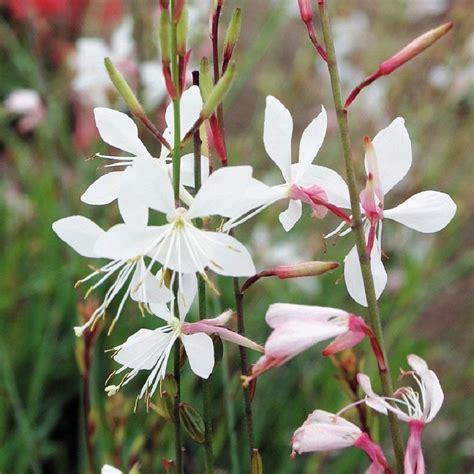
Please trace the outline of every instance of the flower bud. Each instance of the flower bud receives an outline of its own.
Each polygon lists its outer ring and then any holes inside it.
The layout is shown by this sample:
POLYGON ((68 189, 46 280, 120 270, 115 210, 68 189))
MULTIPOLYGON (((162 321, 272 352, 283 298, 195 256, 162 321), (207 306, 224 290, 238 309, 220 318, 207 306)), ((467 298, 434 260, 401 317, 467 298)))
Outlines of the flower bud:
POLYGON ((240 32, 241 24, 241 12, 240 8, 236 8, 230 20, 225 39, 224 46, 223 59, 225 63, 228 63, 233 53, 234 48, 238 40, 240 32))
POLYGON ((251 474, 263 474, 263 464, 261 456, 258 449, 254 449, 252 450, 251 461, 251 474))
POLYGON ((169 14, 167 10, 162 10, 160 17, 160 30, 159 34, 160 42, 161 58, 163 64, 169 64, 171 61, 171 27, 170 18, 169 14))
POLYGON ((202 97, 205 102, 210 95, 212 91, 213 86, 210 69, 209 61, 207 57, 202 57, 200 64, 200 88, 202 97))
POLYGON ((163 11, 164 10, 169 8, 169 0, 160 0, 160 7, 163 11))
POLYGON ((401 50, 385 61, 380 66, 380 71, 382 75, 387 75, 422 52, 447 33, 453 26, 453 22, 448 22, 421 35, 411 42, 401 50))
POLYGON ((180 419, 183 426, 191 438, 198 443, 204 443, 205 437, 205 431, 204 422, 202 417, 200 413, 191 406, 185 403, 181 403, 179 407, 180 419))
POLYGON ((306 24, 307 23, 312 21, 313 17, 313 13, 311 5, 311 0, 298 0, 298 4, 302 21, 306 24))
POLYGON ((329 271, 333 270, 339 266, 338 262, 311 261, 292 265, 285 265, 279 266, 274 269, 274 275, 281 279, 298 278, 298 277, 317 276, 323 274, 329 271))
POLYGON ((214 111, 223 100, 225 96, 230 89, 235 76, 236 67, 233 62, 228 68, 224 74, 219 80, 212 90, 209 96, 205 102, 201 111, 201 118, 207 119, 214 111))
POLYGON ((178 21, 177 26, 177 52, 179 56, 183 57, 186 55, 186 51, 188 28, 188 10, 185 5, 184 7, 178 21))
POLYGON ((130 109, 132 113, 138 115, 143 114, 143 109, 137 98, 126 81, 122 75, 115 67, 111 61, 107 56, 104 60, 104 63, 110 78, 115 87, 120 95, 124 100, 130 109))

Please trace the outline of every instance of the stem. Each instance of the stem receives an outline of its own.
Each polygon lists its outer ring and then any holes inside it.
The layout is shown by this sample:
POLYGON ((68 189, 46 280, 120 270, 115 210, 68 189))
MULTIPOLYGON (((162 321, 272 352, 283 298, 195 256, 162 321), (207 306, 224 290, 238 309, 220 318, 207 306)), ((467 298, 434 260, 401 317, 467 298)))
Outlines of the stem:
MULTIPOLYGON (((212 424, 211 401, 211 376, 206 380, 202 379, 203 397, 203 412, 205 432, 205 438, 204 442, 206 465, 206 473, 212 474, 214 470, 214 459, 212 441, 212 424)), ((194 187, 196 194, 201 187, 201 142, 199 130, 198 128, 193 137, 194 151, 194 187)), ((198 292, 199 314, 199 319, 205 319, 207 315, 206 296, 206 289, 205 282, 201 275, 198 275, 198 292)), ((193 71, 193 85, 199 86, 199 71, 193 71)), ((202 219, 197 219, 197 225, 200 229, 203 227, 202 219)))
POLYGON ((84 364, 83 387, 83 407, 84 417, 85 439, 89 472, 91 473, 95 472, 96 466, 95 455, 93 443, 93 439, 95 430, 95 422, 91 415, 90 377, 91 375, 91 348, 87 340, 84 349, 84 364))
MULTIPOLYGON (((353 218, 353 233, 355 237, 368 306, 368 313, 370 324, 383 354, 385 362, 387 360, 382 328, 370 265, 370 260, 366 250, 365 238, 362 224, 358 193, 356 183, 354 166, 352 160, 351 147, 347 114, 343 108, 341 89, 333 40, 328 11, 323 0, 319 0, 319 10, 328 60, 328 66, 340 133, 342 143, 353 218)), ((398 420, 394 414, 389 413, 389 420, 391 436, 396 459, 398 472, 403 473, 403 464, 404 450, 398 420)), ((384 395, 389 397, 393 396, 393 389, 388 364, 386 370, 379 370, 384 395)))
MULTIPOLYGON (((172 78, 175 90, 175 96, 171 103, 173 103, 174 127, 174 142, 172 153, 173 181, 174 196, 177 207, 179 204, 180 178, 180 140, 181 136, 180 105, 179 74, 177 47, 177 25, 174 19, 175 15, 176 0, 170 0, 172 24, 171 27, 171 58, 172 78)), ((179 474, 183 473, 182 445, 181 432, 180 412, 179 408, 181 401, 181 385, 180 362, 180 350, 181 344, 179 340, 176 343, 174 351, 174 375, 177 386, 177 391, 175 399, 174 413, 175 445, 176 471, 179 474)), ((175 291, 175 297, 177 297, 177 291, 175 291)), ((178 310, 178 304, 175 309, 178 310)))
MULTIPOLYGON (((249 387, 242 386, 244 398, 246 424, 249 443, 250 456, 252 456, 252 452, 254 447, 253 417, 249 387)), ((236 303, 236 308, 238 329, 238 333, 245 337, 245 323, 244 318, 243 295, 240 291, 240 287, 239 278, 233 278, 234 288, 234 292, 236 303)), ((241 372, 243 376, 247 376, 249 371, 248 368, 247 355, 246 348, 239 345, 239 350, 241 365, 241 372)))

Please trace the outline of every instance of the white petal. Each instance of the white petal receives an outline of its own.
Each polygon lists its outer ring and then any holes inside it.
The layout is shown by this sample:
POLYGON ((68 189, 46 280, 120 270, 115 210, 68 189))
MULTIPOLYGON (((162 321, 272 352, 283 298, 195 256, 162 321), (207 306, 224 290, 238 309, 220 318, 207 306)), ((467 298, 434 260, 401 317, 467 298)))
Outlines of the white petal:
POLYGON ((424 410, 427 422, 431 421, 439 411, 444 401, 444 394, 438 378, 434 371, 430 370, 425 361, 420 357, 414 354, 410 354, 407 358, 409 364, 420 378, 424 385, 425 389, 425 403, 424 410))
MULTIPOLYGON (((354 246, 345 258, 344 275, 347 289, 350 295, 355 301, 364 306, 367 306, 367 303, 362 275, 359 259, 356 247, 354 246)), ((387 275, 382 262, 377 240, 375 241, 371 256, 371 268, 374 282, 376 297, 379 298, 386 285, 387 279, 387 275)))
POLYGON ((101 470, 101 474, 122 474, 122 471, 110 465, 107 465, 107 464, 103 466, 101 470))
MULTIPOLYGON (((200 112, 203 104, 199 88, 198 86, 192 86, 184 91, 181 97, 180 106, 181 124, 181 138, 183 138, 187 131, 189 131, 199 117, 200 112)), ((171 104, 166 108, 165 118, 167 126, 170 131, 174 131, 174 121, 173 104, 171 104)), ((174 136, 172 132, 170 143, 173 147, 174 140, 174 136)))
POLYGON ((138 137, 138 130, 134 121, 124 113, 111 109, 100 107, 94 109, 96 125, 99 131, 100 135, 104 142, 119 149, 127 152, 135 156, 151 156, 138 137))
POLYGON ((221 168, 210 175, 198 192, 187 214, 189 218, 201 217, 215 215, 219 215, 229 217, 235 214, 236 204, 243 195, 250 183, 252 172, 251 166, 232 166, 234 167, 221 168))
POLYGON ((171 315, 170 311, 167 305, 162 303, 150 303, 150 308, 153 314, 163 320, 167 322, 171 319, 171 315))
POLYGON ((98 256, 112 259, 123 260, 146 255, 153 247, 162 234, 168 230, 169 225, 148 227, 123 224, 119 224, 106 231, 97 241, 94 250, 98 256))
POLYGON ((338 173, 331 169, 326 167, 316 165, 312 165, 307 170, 306 175, 301 183, 302 187, 311 187, 312 185, 316 185, 322 188, 325 192, 330 203, 341 208, 351 208, 349 193, 347 185, 342 177, 338 173))
POLYGON ((194 229, 193 235, 201 250, 203 258, 206 258, 208 266, 214 271, 219 274, 229 276, 249 276, 254 275, 256 271, 251 256, 245 247, 233 237, 223 233, 202 231, 204 230, 194 229))
POLYGON ((161 329, 151 330, 142 328, 127 339, 126 342, 116 348, 118 350, 117 354, 113 357, 115 361, 127 368, 143 370, 151 370, 158 360, 171 337, 171 333, 161 331, 161 329))
MULTIPOLYGON (((194 178, 194 154, 187 154, 181 157, 180 169, 181 175, 181 184, 185 186, 194 187, 195 183, 194 178)), ((203 155, 202 154, 200 167, 201 171, 201 184, 205 182, 209 176, 209 158, 203 155)))
POLYGON ((93 258, 100 257, 95 252, 94 248, 97 240, 106 232, 90 220, 81 216, 72 216, 63 218, 53 223, 52 228, 58 237, 72 247, 76 252, 83 256, 93 258))
POLYGON ((197 279, 195 273, 189 273, 182 275, 180 286, 178 293, 178 297, 179 315, 181 320, 184 320, 195 298, 197 291, 197 279))
POLYGON ((452 219, 456 212, 456 205, 449 195, 440 192, 432 191, 425 191, 413 195, 401 204, 392 209, 384 211, 384 217, 392 219, 409 227, 420 232, 427 233, 437 232, 445 227, 452 219))
POLYGON ((150 303, 165 303, 171 301, 173 298, 173 292, 164 284, 163 273, 161 269, 155 276, 149 271, 147 272, 144 262, 143 264, 137 266, 131 281, 130 286, 132 289, 130 297, 135 301, 150 303))
POLYGON ((133 54, 134 45, 133 36, 133 20, 130 16, 126 16, 119 26, 113 33, 111 37, 111 46, 114 56, 115 62, 118 59, 124 59, 133 54))
POLYGON ((136 167, 128 167, 122 174, 122 185, 118 197, 118 205, 123 221, 128 224, 140 226, 140 225, 145 226, 148 221, 148 196, 146 193, 146 187, 143 186, 139 176, 134 168, 136 167))
POLYGON ((321 113, 307 126, 302 135, 299 152, 299 163, 300 165, 296 179, 298 181, 300 177, 304 175, 308 167, 314 160, 323 142, 326 133, 327 123, 327 115, 323 106, 321 113))
POLYGON ((207 379, 212 372, 214 365, 214 349, 211 337, 203 333, 198 333, 191 335, 182 335, 181 338, 183 344, 192 370, 195 374, 202 378, 207 379))
POLYGON ((160 159, 139 157, 134 159, 133 166, 133 170, 138 188, 128 189, 129 192, 139 193, 142 198, 145 205, 153 209, 166 214, 175 212, 175 208, 173 187, 164 161, 160 159))
POLYGON ((290 112, 286 108, 279 100, 272 96, 267 96, 264 123, 264 133, 263 138, 266 151, 269 156, 280 169, 285 180, 289 182, 291 178, 291 142, 293 127, 293 121, 290 112))
POLYGON ((109 204, 117 198, 119 193, 123 175, 123 171, 118 171, 116 172, 110 172, 100 177, 90 185, 82 195, 81 197, 81 201, 87 204, 94 205, 100 205, 109 204))
MULTIPOLYGON (((381 186, 384 194, 387 194, 394 185, 401 181, 408 171, 412 162, 412 157, 411 142, 403 118, 398 117, 387 127, 379 132, 373 139, 373 144, 376 155, 381 186)), ((367 169, 367 161, 366 164, 366 171, 367 169)))
POLYGON ((300 218, 302 214, 302 203, 298 200, 290 199, 288 208, 284 211, 279 214, 279 220, 286 232, 292 229, 297 222, 300 218))

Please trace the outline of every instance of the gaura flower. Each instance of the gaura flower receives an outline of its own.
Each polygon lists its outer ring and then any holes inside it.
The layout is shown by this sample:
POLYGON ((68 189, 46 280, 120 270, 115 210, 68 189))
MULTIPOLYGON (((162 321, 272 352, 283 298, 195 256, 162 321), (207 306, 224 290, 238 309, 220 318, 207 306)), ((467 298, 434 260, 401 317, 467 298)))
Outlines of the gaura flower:
POLYGON ((101 473, 102 474, 122 474, 122 471, 118 469, 113 466, 106 464, 102 466, 101 473))
POLYGON ((302 202, 308 203, 312 207, 314 216, 323 217, 330 210, 350 223, 349 217, 337 207, 341 201, 345 203, 349 198, 348 191, 342 178, 334 170, 312 164, 323 142, 327 126, 327 116, 324 107, 319 115, 307 126, 302 135, 300 143, 298 163, 292 164, 291 143, 293 128, 293 121, 290 113, 282 103, 272 96, 268 96, 266 102, 263 140, 266 151, 269 156, 279 168, 284 180, 283 184, 271 187, 264 184, 254 179, 245 195, 238 213, 224 226, 225 231, 250 218, 277 201, 284 199, 289 199, 289 207, 279 215, 279 219, 285 230, 289 231, 301 217, 302 211, 302 202), (343 192, 341 197, 337 192, 343 192))
MULTIPOLYGON (((92 291, 102 285, 115 274, 115 279, 108 289, 103 301, 83 326, 73 328, 78 337, 89 327, 93 326, 97 319, 105 315, 106 309, 122 289, 126 288, 111 326, 109 332, 119 317, 126 301, 129 296, 133 299, 142 303, 144 307, 150 311, 152 306, 163 304, 169 301, 173 298, 172 292, 164 285, 163 279, 160 273, 155 276, 151 274, 144 261, 144 255, 136 255, 127 259, 113 259, 108 263, 97 269, 83 279, 76 283, 76 286, 96 277, 98 280, 87 290, 86 297, 92 291)), ((106 232, 90 220, 81 216, 70 216, 54 222, 52 227, 58 237, 72 247, 80 255, 90 258, 108 258, 96 252, 95 247, 98 240, 106 232)))
POLYGON ((18 122, 17 127, 20 133, 27 133, 33 130, 42 122, 45 117, 46 111, 39 94, 37 91, 30 89, 16 89, 8 95, 4 103, 5 109, 12 114, 17 114, 21 117, 18 122))
POLYGON ((101 38, 85 37, 78 40, 76 46, 76 51, 72 58, 72 65, 75 75, 72 85, 83 104, 91 106, 108 103, 107 93, 112 89, 112 84, 104 67, 104 58, 109 57, 122 73, 129 77, 137 74, 136 65, 134 60, 133 21, 131 17, 126 17, 113 33, 109 44, 101 38))
POLYGON ((419 388, 419 394, 411 387, 401 387, 395 393, 395 398, 388 398, 377 395, 373 390, 368 376, 361 373, 357 375, 358 381, 366 395, 365 402, 373 409, 383 414, 390 412, 394 413, 400 420, 409 424, 410 428, 410 436, 407 445, 404 464, 405 474, 425 474, 425 466, 421 444, 421 435, 426 423, 431 422, 442 406, 444 395, 437 376, 428 366, 426 362, 417 355, 411 354, 406 359, 413 370, 402 375, 412 375, 419 388))
POLYGON ((373 442, 367 434, 354 424, 339 416, 322 410, 316 410, 310 414, 304 424, 295 431, 292 440, 292 458, 296 455, 311 452, 326 451, 339 449, 354 446, 362 450, 368 455, 372 462, 366 474, 379 474, 391 472, 382 450, 379 445, 373 442))
POLYGON ((327 356, 355 346, 367 335, 370 339, 375 354, 380 367, 383 371, 385 367, 384 358, 374 335, 361 317, 349 313, 343 310, 325 307, 279 303, 270 305, 265 318, 267 323, 273 330, 265 344, 264 354, 253 367, 249 375, 241 377, 245 386, 253 379, 272 368, 278 367, 302 352, 318 343, 331 338, 336 338, 323 350, 322 355, 327 356))
POLYGON ((113 374, 118 374, 129 370, 118 386, 113 385, 106 387, 107 394, 113 395, 124 385, 128 383, 142 370, 150 371, 145 383, 140 392, 138 400, 145 395, 147 400, 153 395, 160 381, 165 377, 167 364, 172 349, 176 341, 180 339, 184 347, 192 371, 201 378, 207 379, 212 372, 214 365, 214 347, 210 335, 215 334, 221 338, 255 350, 264 350, 259 345, 225 327, 225 325, 232 315, 232 311, 227 311, 216 318, 204 319, 194 323, 188 323, 184 321, 197 291, 196 278, 194 274, 190 274, 182 276, 184 300, 178 299, 179 314, 175 311, 176 305, 173 301, 165 315, 156 314, 156 316, 165 320, 166 324, 154 330, 146 329, 141 329, 130 337, 122 344, 114 348, 115 353, 113 359, 123 366, 113 374))
MULTIPOLYGON (((377 134, 372 142, 369 138, 365 138, 365 166, 367 174, 367 183, 365 188, 360 194, 360 203, 363 213, 364 228, 377 298, 382 294, 387 281, 387 275, 381 259, 381 246, 382 223, 385 218, 394 220, 422 233, 432 233, 441 230, 451 221, 456 211, 456 205, 448 194, 435 191, 425 191, 415 194, 393 209, 385 209, 384 197, 407 174, 412 162, 411 142, 403 119, 399 117, 377 134)), ((346 257, 344 275, 348 291, 352 298, 363 306, 367 305, 360 265, 356 248, 354 246, 346 257)), ((340 203, 341 207, 350 208, 350 201, 340 203)), ((341 195, 347 188, 344 183, 340 191, 341 195)))
MULTIPOLYGON (((93 205, 102 205, 110 203, 117 199, 120 212, 125 222, 130 224, 145 225, 148 221, 148 210, 159 197, 158 183, 153 179, 156 175, 153 171, 153 167, 167 167, 164 159, 154 159, 138 136, 138 130, 134 121, 124 113, 107 108, 97 107, 94 111, 97 128, 103 141, 114 147, 127 152, 130 156, 112 156, 97 154, 101 158, 113 160, 113 164, 106 165, 105 168, 125 167, 124 170, 110 172, 99 177, 85 192, 81 197, 82 202, 93 205)), ((183 93, 181 103, 181 119, 184 126, 189 122, 194 121, 199 114, 202 103, 198 87, 194 86, 183 93)), ((192 198, 182 186, 194 186, 194 157, 191 153, 181 157, 181 182, 180 197, 189 204, 192 198)), ((201 159, 202 178, 207 178, 209 166, 208 160, 204 155, 201 159)), ((162 151, 163 158, 167 152, 162 151)))
POLYGON ((205 272, 207 266, 217 273, 230 276, 249 276, 255 274, 255 268, 251 258, 244 246, 233 237, 223 233, 207 231, 193 226, 192 219, 215 215, 227 217, 232 214, 234 207, 250 182, 252 169, 247 166, 237 166, 218 170, 207 179, 196 195, 189 208, 176 207, 171 182, 167 173, 159 168, 154 169, 157 193, 161 194, 149 206, 167 215, 168 224, 157 226, 141 226, 126 224, 118 224, 97 239, 96 252, 114 260, 129 260, 141 255, 148 255, 151 259, 150 267, 157 260, 164 267, 182 273, 193 273, 198 272, 207 279, 205 272))

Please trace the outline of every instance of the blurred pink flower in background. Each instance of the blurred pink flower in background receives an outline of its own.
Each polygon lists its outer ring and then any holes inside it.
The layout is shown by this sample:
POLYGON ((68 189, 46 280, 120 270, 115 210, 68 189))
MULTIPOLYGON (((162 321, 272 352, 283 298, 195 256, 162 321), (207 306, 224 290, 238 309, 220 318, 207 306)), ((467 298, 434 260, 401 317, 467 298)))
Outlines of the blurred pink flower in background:
POLYGON ((46 114, 46 110, 43 104, 40 96, 37 91, 30 89, 17 89, 10 94, 5 101, 4 105, 7 111, 13 114, 19 115, 20 119, 17 124, 17 127, 20 133, 28 133, 37 127, 43 120, 46 114))

